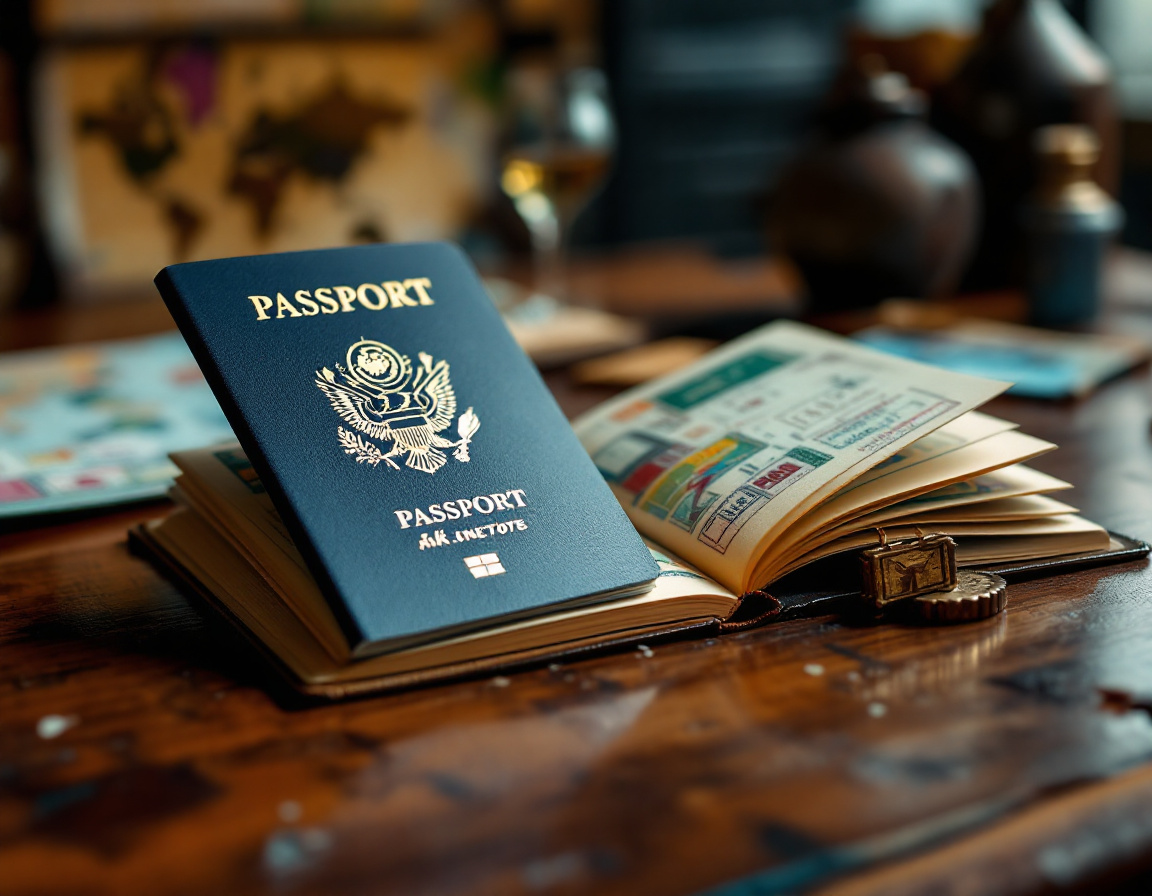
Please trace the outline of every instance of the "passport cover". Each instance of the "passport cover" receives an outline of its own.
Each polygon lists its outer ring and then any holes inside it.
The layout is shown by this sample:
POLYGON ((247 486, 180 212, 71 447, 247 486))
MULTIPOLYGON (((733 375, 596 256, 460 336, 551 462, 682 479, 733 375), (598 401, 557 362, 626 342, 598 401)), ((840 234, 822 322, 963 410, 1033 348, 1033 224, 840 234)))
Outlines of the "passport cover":
POLYGON ((556 605, 641 586, 656 577, 658 568, 531 363, 508 332, 463 252, 446 243, 365 246, 193 262, 165 267, 155 282, 244 449, 347 635, 352 650, 374 642, 431 640, 494 618, 527 615, 556 605))

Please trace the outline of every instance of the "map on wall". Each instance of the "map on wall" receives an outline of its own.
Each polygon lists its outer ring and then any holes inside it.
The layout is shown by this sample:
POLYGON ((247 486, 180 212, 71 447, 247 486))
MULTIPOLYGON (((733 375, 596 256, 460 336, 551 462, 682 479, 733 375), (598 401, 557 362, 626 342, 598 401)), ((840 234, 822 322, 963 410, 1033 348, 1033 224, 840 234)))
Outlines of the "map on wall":
POLYGON ((72 285, 82 291, 146 285, 162 266, 178 261, 385 240, 448 238, 461 227, 482 188, 487 164, 475 149, 486 144, 486 116, 449 87, 435 46, 426 42, 330 39, 73 48, 58 51, 44 66, 43 136, 50 229, 72 285))

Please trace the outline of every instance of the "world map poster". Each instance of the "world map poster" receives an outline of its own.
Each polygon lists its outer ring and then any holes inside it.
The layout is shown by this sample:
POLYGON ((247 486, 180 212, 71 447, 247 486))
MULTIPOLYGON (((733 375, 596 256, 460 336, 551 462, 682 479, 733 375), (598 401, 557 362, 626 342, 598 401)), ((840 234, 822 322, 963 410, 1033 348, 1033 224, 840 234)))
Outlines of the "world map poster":
POLYGON ((476 149, 491 144, 487 110, 456 83, 452 58, 433 41, 329 38, 68 47, 57 50, 42 66, 41 141, 50 234, 72 289, 81 294, 147 286, 160 267, 180 261, 381 241, 410 241, 451 237, 465 222, 490 176, 489 162, 476 149))

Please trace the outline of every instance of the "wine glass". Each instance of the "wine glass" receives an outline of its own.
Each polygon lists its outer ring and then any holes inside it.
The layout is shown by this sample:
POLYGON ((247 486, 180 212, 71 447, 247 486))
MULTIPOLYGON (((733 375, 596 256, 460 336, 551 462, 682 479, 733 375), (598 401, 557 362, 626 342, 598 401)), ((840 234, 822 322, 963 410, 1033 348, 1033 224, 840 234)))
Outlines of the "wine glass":
POLYGON ((563 294, 563 263, 572 224, 606 173, 615 139, 615 129, 608 101, 607 81, 602 71, 584 66, 558 72, 543 66, 525 66, 511 73, 509 89, 512 116, 511 139, 502 159, 501 185, 529 230, 537 268, 537 287, 555 297, 563 294))

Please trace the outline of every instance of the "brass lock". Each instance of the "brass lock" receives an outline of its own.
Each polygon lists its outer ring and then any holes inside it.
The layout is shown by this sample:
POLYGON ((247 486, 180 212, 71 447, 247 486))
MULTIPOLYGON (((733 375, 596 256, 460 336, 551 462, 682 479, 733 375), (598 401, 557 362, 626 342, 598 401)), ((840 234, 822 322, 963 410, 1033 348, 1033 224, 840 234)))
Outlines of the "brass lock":
POLYGON ((917 538, 888 542, 884 529, 878 528, 880 546, 861 551, 863 588, 862 593, 864 600, 877 615, 882 614, 889 605, 928 593, 953 590, 957 584, 957 572, 954 541, 950 536, 939 534, 926 535, 917 527, 917 538))

